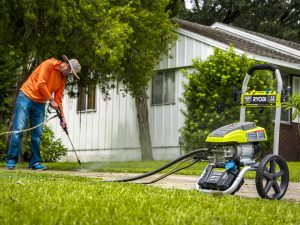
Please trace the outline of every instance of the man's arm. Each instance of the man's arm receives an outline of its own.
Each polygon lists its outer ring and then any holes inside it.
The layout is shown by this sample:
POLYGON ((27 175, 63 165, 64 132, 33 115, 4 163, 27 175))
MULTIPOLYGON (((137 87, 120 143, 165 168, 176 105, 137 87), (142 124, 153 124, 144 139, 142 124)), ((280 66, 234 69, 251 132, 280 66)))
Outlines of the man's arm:
POLYGON ((52 66, 46 61, 41 64, 41 69, 39 73, 38 81, 37 82, 37 86, 39 91, 42 95, 45 101, 48 100, 50 100, 52 98, 50 93, 46 85, 52 70, 52 66))
POLYGON ((64 114, 62 103, 62 98, 65 86, 65 82, 64 81, 62 85, 54 94, 54 101, 57 103, 60 110, 60 113, 62 117, 62 120, 60 124, 63 129, 67 129, 68 128, 67 123, 65 119, 64 114))
POLYGON ((62 98, 65 87, 65 82, 62 82, 62 84, 60 88, 54 92, 54 100, 58 105, 59 109, 60 107, 61 114, 64 118, 64 112, 62 102, 62 98))

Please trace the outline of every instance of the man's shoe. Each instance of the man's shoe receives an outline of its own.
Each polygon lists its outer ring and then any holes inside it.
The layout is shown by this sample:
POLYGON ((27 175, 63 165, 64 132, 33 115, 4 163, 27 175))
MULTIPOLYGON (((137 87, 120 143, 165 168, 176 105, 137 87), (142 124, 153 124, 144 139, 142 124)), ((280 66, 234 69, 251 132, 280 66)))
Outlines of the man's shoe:
POLYGON ((35 170, 47 170, 47 167, 39 163, 37 163, 33 165, 30 169, 35 170))
POLYGON ((13 170, 15 168, 15 164, 16 164, 14 160, 7 160, 6 163, 6 169, 11 170, 13 170))

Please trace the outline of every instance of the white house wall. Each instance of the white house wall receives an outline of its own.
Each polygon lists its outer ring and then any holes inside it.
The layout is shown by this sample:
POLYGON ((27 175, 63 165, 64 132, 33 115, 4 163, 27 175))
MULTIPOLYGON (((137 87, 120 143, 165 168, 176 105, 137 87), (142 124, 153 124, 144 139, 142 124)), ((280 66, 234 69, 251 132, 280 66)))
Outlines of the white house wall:
MULTIPOLYGON (((111 91, 111 101, 104 101, 100 92, 97 88, 96 99, 96 110, 87 112, 77 113, 77 99, 71 98, 65 96, 63 102, 66 120, 68 122, 70 137, 79 156, 82 161, 103 161, 134 160, 140 159, 138 135, 138 130, 136 118, 136 113, 133 99, 128 96, 124 97, 115 90, 111 91)), ((67 137, 60 128, 58 118, 49 123, 57 138, 61 138, 63 142, 71 152, 71 146, 67 137)), ((65 160, 72 161, 76 160, 74 153, 70 152, 69 153, 65 160)))
MULTIPOLYGON (((65 96, 63 102, 65 114, 69 127, 70 137, 81 161, 85 162, 90 161, 119 161, 140 160, 141 158, 139 141, 138 126, 134 101, 130 96, 122 97, 122 93, 118 93, 117 90, 111 90, 111 101, 104 101, 98 88, 97 87, 96 98, 96 111, 77 113, 77 99, 72 98, 65 96)), ((182 68, 189 69, 192 64, 192 59, 196 57, 205 60, 213 51, 213 47, 202 42, 179 34, 177 42, 170 50, 170 56, 163 55, 160 63, 156 66, 156 70, 175 69, 175 89, 176 103, 171 105, 151 106, 151 99, 148 100, 149 118, 150 132, 152 141, 154 158, 158 160, 163 159, 168 160, 177 158, 180 154, 179 139, 180 135, 179 130, 183 125, 184 119, 180 109, 184 108, 183 104, 178 101, 183 91, 181 83, 185 80, 181 71, 182 68)), ((49 124, 55 133, 55 138, 61 138, 64 145, 68 147, 69 151, 67 156, 62 160, 72 161, 76 161, 76 159, 68 139, 61 129, 59 125, 58 119, 54 119, 49 124)), ((149 98, 151 95, 151 83, 148 92, 149 98)))

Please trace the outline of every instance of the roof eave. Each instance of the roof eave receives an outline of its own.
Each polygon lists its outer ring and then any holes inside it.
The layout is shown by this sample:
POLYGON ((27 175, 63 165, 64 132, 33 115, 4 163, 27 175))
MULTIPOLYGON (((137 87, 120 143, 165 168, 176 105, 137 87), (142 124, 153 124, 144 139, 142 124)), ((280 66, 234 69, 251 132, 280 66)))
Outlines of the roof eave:
POLYGON ((209 27, 216 29, 217 28, 219 28, 220 29, 236 35, 244 39, 249 41, 254 42, 259 45, 264 46, 276 51, 280 51, 285 54, 287 54, 300 59, 300 51, 276 42, 268 40, 264 38, 251 34, 222 23, 216 22, 209 27))
MULTIPOLYGON (((245 54, 250 58, 260 61, 263 61, 267 63, 277 64, 275 65, 286 67, 300 71, 300 64, 295 63, 291 63, 287 61, 277 59, 259 55, 236 48, 234 48, 234 52, 239 55, 245 54)), ((228 50, 229 46, 229 45, 226 44, 196 33, 186 30, 187 29, 178 28, 178 29, 174 31, 180 34, 184 35, 212 46, 223 50, 228 50)))

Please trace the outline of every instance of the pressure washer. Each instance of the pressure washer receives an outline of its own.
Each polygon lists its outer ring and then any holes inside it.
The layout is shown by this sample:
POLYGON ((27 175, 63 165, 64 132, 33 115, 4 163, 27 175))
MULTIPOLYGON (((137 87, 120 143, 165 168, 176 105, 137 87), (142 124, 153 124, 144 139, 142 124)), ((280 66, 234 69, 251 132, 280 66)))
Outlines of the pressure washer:
POLYGON ((244 183, 244 176, 247 171, 256 171, 255 183, 258 194, 261 198, 272 199, 281 199, 285 194, 287 190, 289 182, 289 171, 288 166, 284 158, 279 155, 279 133, 280 127, 281 105, 282 101, 287 101, 289 89, 282 94, 282 80, 280 71, 277 66, 268 64, 258 64, 249 68, 244 79, 241 92, 235 92, 235 98, 239 100, 241 106, 240 113, 240 121, 236 123, 230 124, 219 128, 210 133, 206 139, 206 142, 211 144, 213 147, 195 150, 184 155, 162 167, 150 172, 131 178, 116 180, 111 180, 108 182, 125 182, 137 180, 153 175, 173 166, 171 170, 152 181, 143 184, 147 184, 155 182, 162 179, 171 174, 188 167, 199 161, 206 160, 210 162, 202 172, 196 183, 196 189, 201 192, 210 193, 235 194, 244 183), (256 157, 261 151, 260 143, 268 140, 265 129, 256 125, 254 122, 245 122, 246 107, 257 107, 259 108, 270 107, 276 108, 275 119, 273 150, 273 154, 266 155, 260 162, 256 162, 256 157), (257 91, 247 91, 248 83, 253 73, 258 70, 267 70, 272 71, 276 78, 277 82, 277 90, 257 91), (178 168, 182 163, 189 160, 193 161, 185 167, 178 168))

